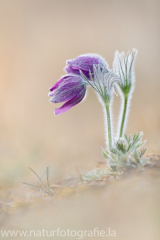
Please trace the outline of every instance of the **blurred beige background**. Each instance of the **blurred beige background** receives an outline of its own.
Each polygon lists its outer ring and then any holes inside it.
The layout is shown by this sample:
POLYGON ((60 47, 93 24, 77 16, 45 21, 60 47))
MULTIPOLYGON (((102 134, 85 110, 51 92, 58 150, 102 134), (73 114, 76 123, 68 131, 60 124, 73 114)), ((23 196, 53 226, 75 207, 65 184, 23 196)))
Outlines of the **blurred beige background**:
MULTIPOLYGON (((41 174, 50 163, 52 176, 55 180, 65 175, 74 174, 76 165, 80 170, 89 170, 96 166, 98 161, 103 160, 100 147, 104 147, 104 130, 102 110, 94 92, 89 88, 87 100, 61 115, 55 117, 53 113, 55 107, 61 106, 49 103, 48 90, 64 73, 65 61, 85 53, 97 53, 103 56, 111 68, 115 50, 127 52, 133 48, 138 48, 138 55, 136 63, 136 86, 132 101, 129 123, 127 129, 128 134, 138 131, 144 131, 144 139, 147 139, 147 153, 160 153, 160 115, 159 106, 160 96, 159 92, 160 86, 159 78, 160 74, 160 34, 159 27, 160 17, 159 12, 160 0, 136 0, 132 1, 118 0, 35 0, 0 0, 0 7, 0 102, 1 106, 0 119, 0 147, 1 167, 0 180, 4 183, 15 183, 19 180, 23 180, 32 174, 28 169, 28 165, 41 174)), ((114 118, 115 128, 117 123, 120 98, 115 97, 114 106, 114 118)))

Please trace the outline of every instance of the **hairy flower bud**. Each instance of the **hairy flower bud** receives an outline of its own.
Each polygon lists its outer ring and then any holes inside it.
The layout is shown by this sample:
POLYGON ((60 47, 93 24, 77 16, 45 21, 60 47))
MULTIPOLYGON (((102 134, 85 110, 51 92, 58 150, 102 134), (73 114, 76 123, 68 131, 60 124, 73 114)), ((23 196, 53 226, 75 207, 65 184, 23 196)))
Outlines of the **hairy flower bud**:
POLYGON ((55 103, 65 102, 65 104, 60 107, 55 109, 55 115, 57 115, 63 113, 67 111, 72 107, 76 105, 83 100, 84 97, 86 93, 86 85, 83 80, 81 76, 68 74, 61 78, 58 82, 53 85, 50 89, 51 92, 47 95, 51 96, 50 102, 55 103))
POLYGON ((108 68, 108 66, 105 60, 100 56, 96 54, 84 54, 86 55, 81 55, 71 60, 67 60, 66 62, 67 66, 63 69, 68 73, 70 73, 80 75, 80 71, 82 71, 85 76, 91 80, 90 78, 90 74, 89 72, 93 73, 94 72, 93 65, 99 65, 103 68, 105 67, 106 71, 108 68))
POLYGON ((120 53, 117 51, 115 52, 115 56, 113 64, 113 68, 118 76, 120 77, 121 81, 119 84, 119 86, 121 89, 124 95, 128 95, 132 90, 133 92, 134 82, 135 81, 134 74, 134 65, 137 53, 137 50, 135 49, 131 50, 133 51, 127 53, 125 57, 125 55, 124 52, 120 53))

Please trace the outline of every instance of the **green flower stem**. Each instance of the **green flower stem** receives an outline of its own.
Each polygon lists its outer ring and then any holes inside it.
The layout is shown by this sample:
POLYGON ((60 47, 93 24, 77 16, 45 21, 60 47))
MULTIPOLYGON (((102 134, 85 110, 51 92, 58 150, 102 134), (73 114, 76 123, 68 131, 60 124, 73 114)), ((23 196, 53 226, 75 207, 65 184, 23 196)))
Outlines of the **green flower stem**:
POLYGON ((106 109, 107 119, 108 133, 108 138, 109 146, 111 149, 112 145, 112 133, 111 124, 111 120, 110 111, 109 104, 106 104, 106 109))
POLYGON ((119 137, 121 138, 124 134, 124 130, 125 122, 127 117, 126 113, 127 115, 128 101, 128 96, 124 96, 124 105, 122 118, 120 130, 120 134, 119 137))

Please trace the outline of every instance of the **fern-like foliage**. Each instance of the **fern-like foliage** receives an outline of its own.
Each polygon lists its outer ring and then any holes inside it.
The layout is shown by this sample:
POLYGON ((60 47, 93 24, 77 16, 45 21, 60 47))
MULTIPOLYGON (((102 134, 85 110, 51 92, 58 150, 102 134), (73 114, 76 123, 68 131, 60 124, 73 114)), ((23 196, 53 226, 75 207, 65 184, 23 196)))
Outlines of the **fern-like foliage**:
POLYGON ((141 158, 144 156, 146 149, 145 147, 141 147, 145 144, 146 141, 142 141, 143 133, 144 132, 139 132, 141 133, 134 133, 132 137, 130 135, 128 138, 126 134, 125 137, 126 138, 120 138, 115 144, 113 148, 110 148, 103 151, 103 155, 107 160, 110 169, 114 170, 118 170, 125 167, 130 166, 136 167, 137 166, 142 166, 147 160, 147 158, 143 159, 141 158))

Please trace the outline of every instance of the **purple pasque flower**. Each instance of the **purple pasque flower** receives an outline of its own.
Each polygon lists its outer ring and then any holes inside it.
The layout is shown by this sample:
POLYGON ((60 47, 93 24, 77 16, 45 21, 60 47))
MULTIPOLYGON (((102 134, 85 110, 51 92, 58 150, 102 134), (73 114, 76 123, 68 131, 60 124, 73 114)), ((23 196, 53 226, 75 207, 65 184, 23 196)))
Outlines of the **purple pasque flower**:
POLYGON ((51 92, 47 95, 51 96, 51 97, 50 101, 54 103, 66 102, 59 108, 56 108, 55 111, 55 115, 57 115, 63 113, 67 111, 72 107, 76 105, 83 100, 84 97, 86 93, 86 85, 84 82, 82 77, 78 75, 68 74, 63 77, 49 89, 51 92))
POLYGON ((103 69, 105 67, 107 70, 108 68, 108 66, 105 60, 100 56, 96 54, 83 54, 85 55, 81 55, 73 59, 69 60, 66 61, 67 66, 64 69, 67 73, 80 75, 80 69, 86 77, 90 79, 90 75, 89 72, 93 73, 94 69, 93 70, 93 65, 101 65, 103 69))

